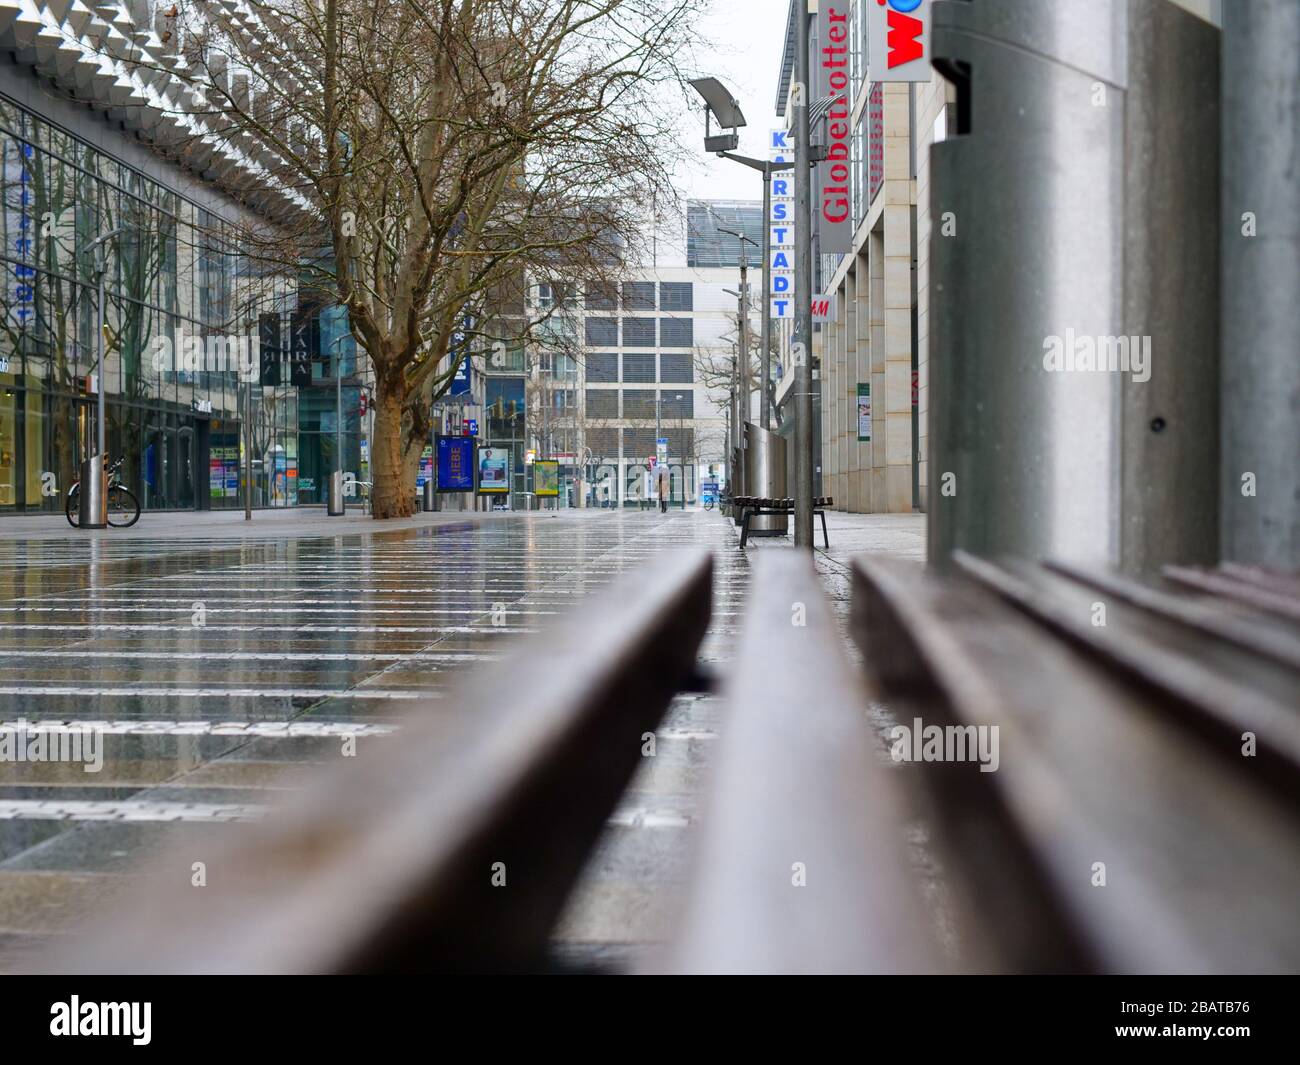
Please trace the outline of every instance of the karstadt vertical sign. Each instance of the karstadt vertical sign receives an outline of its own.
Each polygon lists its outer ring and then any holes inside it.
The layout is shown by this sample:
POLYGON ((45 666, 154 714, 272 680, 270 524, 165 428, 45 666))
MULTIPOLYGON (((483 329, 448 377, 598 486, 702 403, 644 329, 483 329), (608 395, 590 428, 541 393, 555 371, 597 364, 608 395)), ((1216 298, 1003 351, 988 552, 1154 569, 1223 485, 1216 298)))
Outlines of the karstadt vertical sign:
POLYGON ((869 78, 874 82, 928 82, 931 76, 930 55, 930 29, 932 0, 872 0, 864 5, 867 16, 869 78))
POLYGON ((828 254, 845 253, 852 251, 853 217, 850 193, 851 181, 851 162, 850 151, 852 95, 849 73, 850 0, 822 0, 818 7, 817 83, 820 95, 833 97, 826 119, 826 158, 817 166, 818 202, 816 223, 820 252, 828 254))

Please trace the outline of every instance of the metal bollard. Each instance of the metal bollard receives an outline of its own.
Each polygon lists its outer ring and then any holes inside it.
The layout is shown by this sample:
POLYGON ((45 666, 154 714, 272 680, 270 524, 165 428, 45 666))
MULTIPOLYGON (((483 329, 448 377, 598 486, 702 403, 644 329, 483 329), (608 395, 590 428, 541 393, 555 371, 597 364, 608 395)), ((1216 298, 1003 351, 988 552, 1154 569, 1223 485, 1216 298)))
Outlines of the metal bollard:
POLYGON ((1146 571, 1165 563, 1212 563, 1218 547, 1218 232, 1209 221, 1218 217, 1218 30, 1165 0, 1092 0, 1084 4, 985 0, 934 3, 933 41, 936 64, 959 85, 957 134, 932 147, 929 561, 942 567, 956 548, 981 556, 1052 557, 1146 571))
POLYGON ((78 496, 78 513, 80 528, 101 529, 107 527, 107 488, 105 472, 104 455, 100 454, 89 457, 81 463, 78 496))
POLYGON ((342 471, 334 471, 330 476, 328 487, 328 507, 327 512, 328 516, 342 516, 345 512, 345 508, 343 492, 343 476, 342 471))

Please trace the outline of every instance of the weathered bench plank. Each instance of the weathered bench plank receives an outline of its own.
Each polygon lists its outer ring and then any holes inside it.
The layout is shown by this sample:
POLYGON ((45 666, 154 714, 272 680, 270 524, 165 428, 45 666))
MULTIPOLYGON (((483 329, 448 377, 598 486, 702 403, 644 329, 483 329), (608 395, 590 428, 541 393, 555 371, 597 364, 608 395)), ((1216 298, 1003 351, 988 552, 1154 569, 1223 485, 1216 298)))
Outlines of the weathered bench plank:
MULTIPOLYGON (((997 727, 1000 751, 996 772, 942 763, 909 766, 933 793, 945 865, 1002 953, 999 966, 1019 971, 1202 972, 1293 971, 1300 963, 1300 927, 1294 918, 1300 891, 1300 816, 1290 794, 1260 760, 1244 756, 1240 736, 1230 747, 1168 689, 1170 646, 1131 602, 1112 597, 1107 605, 1107 626, 1129 643, 1122 660, 1102 661, 1097 648, 1069 637, 1062 611, 1084 624, 1095 589, 1072 597, 1049 581, 1026 583, 1024 569, 1001 570, 986 562, 975 567, 981 577, 940 578, 916 568, 862 559, 855 561, 854 636, 891 700, 915 709, 930 725, 997 727), (1146 661, 1161 673, 1137 678, 1144 637, 1152 640, 1146 661)), ((1280 743, 1275 763, 1289 762, 1291 734, 1277 732, 1285 721, 1261 703, 1234 707, 1224 719, 1239 728, 1243 713, 1260 713, 1258 743, 1280 743)))
POLYGON ((712 560, 706 553, 683 552, 619 583, 504 661, 474 674, 456 694, 416 706, 393 740, 359 741, 359 757, 322 775, 263 823, 243 827, 225 846, 176 849, 144 872, 142 891, 126 911, 105 914, 43 968, 77 972, 335 973, 373 971, 529 969, 541 966, 549 932, 595 840, 641 757, 642 733, 653 729, 676 692, 689 680, 710 617, 712 560), (197 856, 207 863, 207 887, 190 888, 190 864, 197 856))
POLYGON ((867 697, 861 678, 848 664, 840 634, 809 559, 800 552, 771 552, 754 558, 748 606, 737 657, 723 691, 728 705, 704 816, 686 915, 665 964, 672 971, 756 973, 922 971, 934 967, 934 957, 902 840, 900 808, 866 717, 867 697))

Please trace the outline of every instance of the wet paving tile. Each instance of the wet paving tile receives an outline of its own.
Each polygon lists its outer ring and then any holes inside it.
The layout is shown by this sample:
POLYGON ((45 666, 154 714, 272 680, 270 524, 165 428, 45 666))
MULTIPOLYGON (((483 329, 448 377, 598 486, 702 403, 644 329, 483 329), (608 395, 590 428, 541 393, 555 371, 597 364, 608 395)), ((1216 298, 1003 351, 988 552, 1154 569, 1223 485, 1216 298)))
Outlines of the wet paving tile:
MULTIPOLYGON (((715 617, 700 657, 725 664, 736 641, 748 569, 729 524, 715 513, 566 512, 401 530, 304 537, 0 540, 0 725, 31 730, 98 730, 102 766, 88 774, 84 762, 0 761, 0 969, 13 969, 49 936, 65 932, 119 890, 146 857, 176 839, 225 838, 321 766, 338 762, 344 744, 400 742, 398 719, 413 708, 433 714, 452 685, 472 681, 473 670, 497 668, 516 642, 548 627, 631 570, 654 566, 664 552, 702 546, 715 549, 715 617)), ((625 961, 662 931, 680 882, 721 710, 717 698, 686 696, 675 701, 657 735, 657 757, 648 759, 616 809, 557 936, 557 955, 625 961)))

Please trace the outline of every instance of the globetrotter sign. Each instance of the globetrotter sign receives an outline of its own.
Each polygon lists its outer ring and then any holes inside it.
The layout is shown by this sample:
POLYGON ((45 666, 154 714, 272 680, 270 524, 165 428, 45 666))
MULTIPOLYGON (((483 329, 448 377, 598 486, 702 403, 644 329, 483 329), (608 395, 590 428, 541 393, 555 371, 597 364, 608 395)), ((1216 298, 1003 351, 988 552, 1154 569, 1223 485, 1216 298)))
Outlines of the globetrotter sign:
POLYGON ((817 227, 820 252, 828 254, 848 253, 852 250, 853 226, 850 192, 851 87, 849 77, 849 21, 851 6, 846 0, 822 0, 817 13, 819 48, 817 70, 820 95, 834 97, 826 118, 827 140, 827 156, 817 167, 819 193, 817 227))
POLYGON ((933 0, 874 0, 864 5, 867 15, 868 55, 868 76, 872 82, 924 82, 930 80, 930 10, 933 0))

